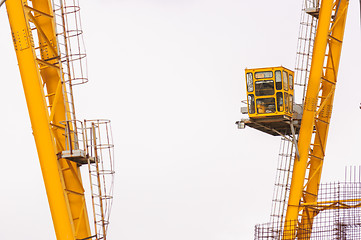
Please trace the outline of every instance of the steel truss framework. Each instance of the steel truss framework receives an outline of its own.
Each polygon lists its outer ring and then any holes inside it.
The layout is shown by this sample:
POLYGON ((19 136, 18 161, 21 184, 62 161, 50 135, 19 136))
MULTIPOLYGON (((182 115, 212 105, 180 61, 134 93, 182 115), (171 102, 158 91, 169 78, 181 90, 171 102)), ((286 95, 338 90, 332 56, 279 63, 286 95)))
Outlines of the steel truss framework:
POLYGON ((301 127, 298 142, 298 146, 300 157, 295 158, 285 223, 283 239, 294 239, 298 236, 304 236, 309 234, 312 227, 313 220, 319 211, 305 206, 317 202, 318 188, 320 181, 327 140, 330 119, 331 117, 334 93, 336 84, 346 18, 348 6, 348 0, 322 0, 320 9, 317 17, 319 18, 315 40, 308 84, 304 103, 301 127), (309 226, 305 228, 299 226, 309 226))
POLYGON ((6 2, 7 10, 14 44, 19 66, 32 127, 42 171, 56 235, 58 240, 90 239, 91 235, 84 195, 84 190, 78 164, 67 159, 62 158, 58 159, 58 154, 66 149, 66 130, 63 123, 75 120, 71 85, 66 85, 64 79, 66 79, 64 65, 67 60, 62 57, 59 49, 58 34, 66 34, 65 30, 61 33, 57 33, 56 24, 65 24, 55 22, 55 16, 50 0, 13 0, 6 2))

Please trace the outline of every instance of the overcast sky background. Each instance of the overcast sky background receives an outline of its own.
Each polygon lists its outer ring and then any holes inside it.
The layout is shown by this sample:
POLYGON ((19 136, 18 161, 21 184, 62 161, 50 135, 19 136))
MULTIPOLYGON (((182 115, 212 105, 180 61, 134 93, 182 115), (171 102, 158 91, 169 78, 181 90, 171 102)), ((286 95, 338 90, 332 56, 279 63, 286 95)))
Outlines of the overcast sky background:
MULTIPOLYGON (((269 218, 280 138, 269 136, 252 129, 238 130, 234 122, 243 117, 240 113, 241 100, 245 99, 244 68, 282 65, 294 69, 302 0, 259 0, 255 1, 217 0, 89 0, 81 2, 84 37, 88 55, 89 83, 75 88, 75 100, 79 119, 107 118, 112 120, 115 149, 116 170, 115 195, 108 239, 137 240, 200 240, 230 240, 253 239, 254 224, 267 222, 269 218)), ((0 197, 0 239, 55 239, 53 228, 27 111, 5 7, 0 8, 0 75, 1 131, 0 146, 1 152, 0 197)), ((361 114, 360 73, 361 38, 358 0, 351 0, 339 73, 339 77, 323 175, 323 181, 343 180, 344 166, 361 164, 359 154, 361 129, 360 124, 361 114)))

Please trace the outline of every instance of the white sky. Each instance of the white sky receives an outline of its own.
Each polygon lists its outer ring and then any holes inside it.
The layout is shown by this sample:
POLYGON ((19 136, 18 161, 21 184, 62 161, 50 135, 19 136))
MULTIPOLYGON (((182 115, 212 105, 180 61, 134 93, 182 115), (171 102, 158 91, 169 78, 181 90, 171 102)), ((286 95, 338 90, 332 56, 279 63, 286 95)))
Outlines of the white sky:
MULTIPOLYGON (((112 120, 116 152, 116 174, 115 196, 108 239, 137 240, 200 240, 226 240, 253 239, 254 224, 267 222, 269 218, 280 138, 265 135, 252 129, 238 130, 234 122, 240 119, 240 100, 245 99, 244 68, 280 65, 294 69, 301 7, 301 0, 261 0, 255 1, 217 0, 106 0, 100 1, 88 0, 81 3, 89 70, 89 84, 74 88, 79 119, 108 118, 112 120)), ((1 132, 0 217, 1 239, 55 239, 52 224, 18 70, 6 13, 4 6, 0 11, 0 77, 2 84, 0 98, 2 116, 0 120, 1 132)), ((360 127, 360 65, 361 39, 358 1, 352 0, 350 4, 332 122, 323 177, 327 182, 342 179, 345 165, 359 165, 360 127)))

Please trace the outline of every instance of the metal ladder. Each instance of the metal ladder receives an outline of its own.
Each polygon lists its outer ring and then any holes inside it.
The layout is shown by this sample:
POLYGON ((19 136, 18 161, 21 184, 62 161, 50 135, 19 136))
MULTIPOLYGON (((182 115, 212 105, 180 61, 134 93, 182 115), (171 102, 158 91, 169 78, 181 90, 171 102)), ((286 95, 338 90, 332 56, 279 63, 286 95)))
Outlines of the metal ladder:
POLYGON ((91 120, 83 122, 76 120, 73 92, 73 86, 86 83, 88 82, 86 62, 86 53, 83 41, 80 13, 80 9, 78 0, 52 0, 57 33, 58 51, 60 56, 59 63, 62 67, 62 89, 64 105, 65 105, 66 121, 61 123, 63 126, 66 143, 65 150, 61 152, 59 157, 75 162, 79 165, 87 165, 88 169, 90 184, 92 208, 94 223, 94 234, 88 239, 106 239, 106 235, 109 223, 109 217, 111 209, 113 196, 114 161, 113 152, 114 146, 112 140, 110 120, 91 120))
POLYGON ((73 91, 73 86, 88 82, 87 73, 85 49, 83 39, 80 15, 80 9, 78 1, 60 0, 53 0, 53 8, 56 25, 58 48, 62 70, 62 89, 64 105, 66 106, 65 113, 66 111, 66 121, 72 120, 76 120, 73 91))
POLYGON ((93 211, 94 225, 97 240, 102 239, 106 239, 106 235, 109 223, 109 218, 112 205, 113 196, 114 176, 115 170, 114 172, 113 152, 114 146, 112 140, 110 121, 108 120, 91 120, 89 121, 84 121, 86 135, 86 148, 89 155, 94 157, 94 162, 91 162, 89 157, 88 164, 89 176, 93 211))
MULTIPOLYGON (((318 18, 307 13, 308 9, 317 9, 318 7, 319 1, 315 0, 305 0, 303 3, 300 24, 296 58, 295 75, 295 88, 297 87, 298 92, 302 92, 302 98, 298 98, 298 101, 302 101, 302 107, 304 99, 308 81, 311 63, 312 59, 313 47, 318 20, 318 18)), ((278 165, 277 170, 272 203, 271 216, 271 221, 277 228, 281 228, 285 217, 287 207, 293 167, 293 163, 295 156, 295 148, 291 141, 285 138, 282 138, 280 145, 278 165)))

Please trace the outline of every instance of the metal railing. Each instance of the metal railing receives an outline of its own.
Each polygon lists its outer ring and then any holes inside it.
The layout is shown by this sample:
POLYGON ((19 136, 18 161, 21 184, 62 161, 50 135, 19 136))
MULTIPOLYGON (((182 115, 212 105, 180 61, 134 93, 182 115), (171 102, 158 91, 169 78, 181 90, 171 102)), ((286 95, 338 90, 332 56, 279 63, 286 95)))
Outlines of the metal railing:
POLYGON ((86 141, 86 149, 89 156, 94 156, 94 162, 88 161, 90 186, 91 190, 93 213, 95 232, 97 236, 97 239, 106 239, 106 234, 108 229, 110 213, 112 205, 114 181, 114 147, 112 138, 110 120, 87 120, 84 121, 86 141))

